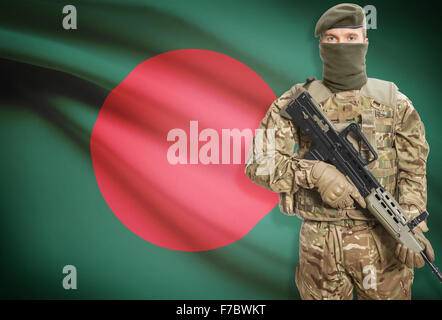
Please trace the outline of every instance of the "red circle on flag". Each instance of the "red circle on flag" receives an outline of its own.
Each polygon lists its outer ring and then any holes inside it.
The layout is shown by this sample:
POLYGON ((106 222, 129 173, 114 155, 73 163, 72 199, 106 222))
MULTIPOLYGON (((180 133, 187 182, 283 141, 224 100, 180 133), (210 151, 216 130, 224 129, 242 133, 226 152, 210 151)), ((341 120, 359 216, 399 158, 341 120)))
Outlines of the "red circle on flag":
POLYGON ((91 135, 91 155, 97 182, 105 200, 112 211, 125 226, 142 238, 156 245, 170 249, 184 251, 198 251, 214 249, 233 243, 246 235, 277 203, 277 194, 268 191, 252 183, 245 174, 244 169, 252 137, 269 106, 276 98, 269 86, 250 68, 233 58, 217 52, 195 49, 183 49, 159 54, 138 65, 107 97, 100 111, 91 135))

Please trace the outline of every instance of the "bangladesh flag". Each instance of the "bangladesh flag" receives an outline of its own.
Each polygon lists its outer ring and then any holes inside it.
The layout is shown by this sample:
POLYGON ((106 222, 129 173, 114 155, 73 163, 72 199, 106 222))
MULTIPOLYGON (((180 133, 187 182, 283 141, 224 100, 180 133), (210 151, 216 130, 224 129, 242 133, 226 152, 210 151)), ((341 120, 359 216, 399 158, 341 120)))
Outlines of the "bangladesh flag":
MULTIPOLYGON (((293 277, 297 263, 300 219, 283 215, 278 208, 278 195, 255 185, 243 173, 252 136, 271 103, 294 84, 312 76, 321 79, 322 71, 317 42, 313 36, 316 20, 336 1, 220 1, 216 0, 158 1, 142 0, 28 1, 1 1, 0 8, 0 64, 2 79, 0 106, 0 157, 1 299, 300 299, 293 277)), ((441 136, 440 80, 441 68, 437 32, 441 27, 439 16, 431 2, 419 2, 419 10, 402 2, 371 1, 360 6, 370 5, 372 29, 367 31, 370 43, 367 59, 368 76, 393 81, 412 100, 424 123, 431 151, 428 161, 428 183, 429 239, 435 248, 437 265, 442 253, 442 203, 441 136)), ((412 295, 414 299, 441 299, 440 285, 428 268, 416 269, 412 295)))

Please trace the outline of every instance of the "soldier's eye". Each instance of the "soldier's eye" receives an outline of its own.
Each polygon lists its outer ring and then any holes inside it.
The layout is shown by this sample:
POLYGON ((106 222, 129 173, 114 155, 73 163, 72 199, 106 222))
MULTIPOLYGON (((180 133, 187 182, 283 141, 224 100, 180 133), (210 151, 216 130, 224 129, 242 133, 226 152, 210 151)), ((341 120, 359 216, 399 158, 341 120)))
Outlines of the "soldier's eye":
POLYGON ((332 36, 329 36, 327 39, 328 41, 332 41, 336 39, 332 36))
POLYGON ((356 37, 353 36, 349 36, 348 40, 352 41, 357 39, 356 38, 356 37))

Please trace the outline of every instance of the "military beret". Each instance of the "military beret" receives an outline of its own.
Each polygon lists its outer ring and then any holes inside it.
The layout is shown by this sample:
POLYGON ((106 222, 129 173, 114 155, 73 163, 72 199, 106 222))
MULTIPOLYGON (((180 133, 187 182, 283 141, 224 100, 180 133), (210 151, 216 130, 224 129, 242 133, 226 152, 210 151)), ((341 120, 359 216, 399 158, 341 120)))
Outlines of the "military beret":
POLYGON ((343 4, 339 4, 329 9, 321 16, 316 25, 315 32, 315 36, 318 37, 328 29, 337 28, 356 28, 365 27, 366 23, 364 9, 356 4, 344 3, 343 4))

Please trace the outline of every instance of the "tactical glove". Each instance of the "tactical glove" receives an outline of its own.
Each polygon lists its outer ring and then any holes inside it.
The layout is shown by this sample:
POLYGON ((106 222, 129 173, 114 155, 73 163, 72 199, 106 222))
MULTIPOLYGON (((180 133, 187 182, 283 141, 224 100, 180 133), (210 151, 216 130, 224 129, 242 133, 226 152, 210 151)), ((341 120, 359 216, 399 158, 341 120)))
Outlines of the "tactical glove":
POLYGON ((341 209, 351 207, 354 203, 353 199, 357 201, 365 209, 366 204, 363 198, 353 184, 351 184, 347 178, 332 165, 331 165, 321 161, 314 165, 311 171, 311 179, 314 185, 317 187, 323 201, 325 203, 332 207, 341 209))
MULTIPOLYGON (((398 243, 396 247, 395 254, 399 261, 405 264, 410 268, 420 268, 424 266, 425 262, 423 258, 420 253, 416 253, 401 243, 398 243)), ((429 241, 423 234, 422 230, 419 225, 413 230, 418 239, 424 244, 425 248, 425 253, 430 261, 433 262, 435 257, 434 255, 434 251, 429 241)))

